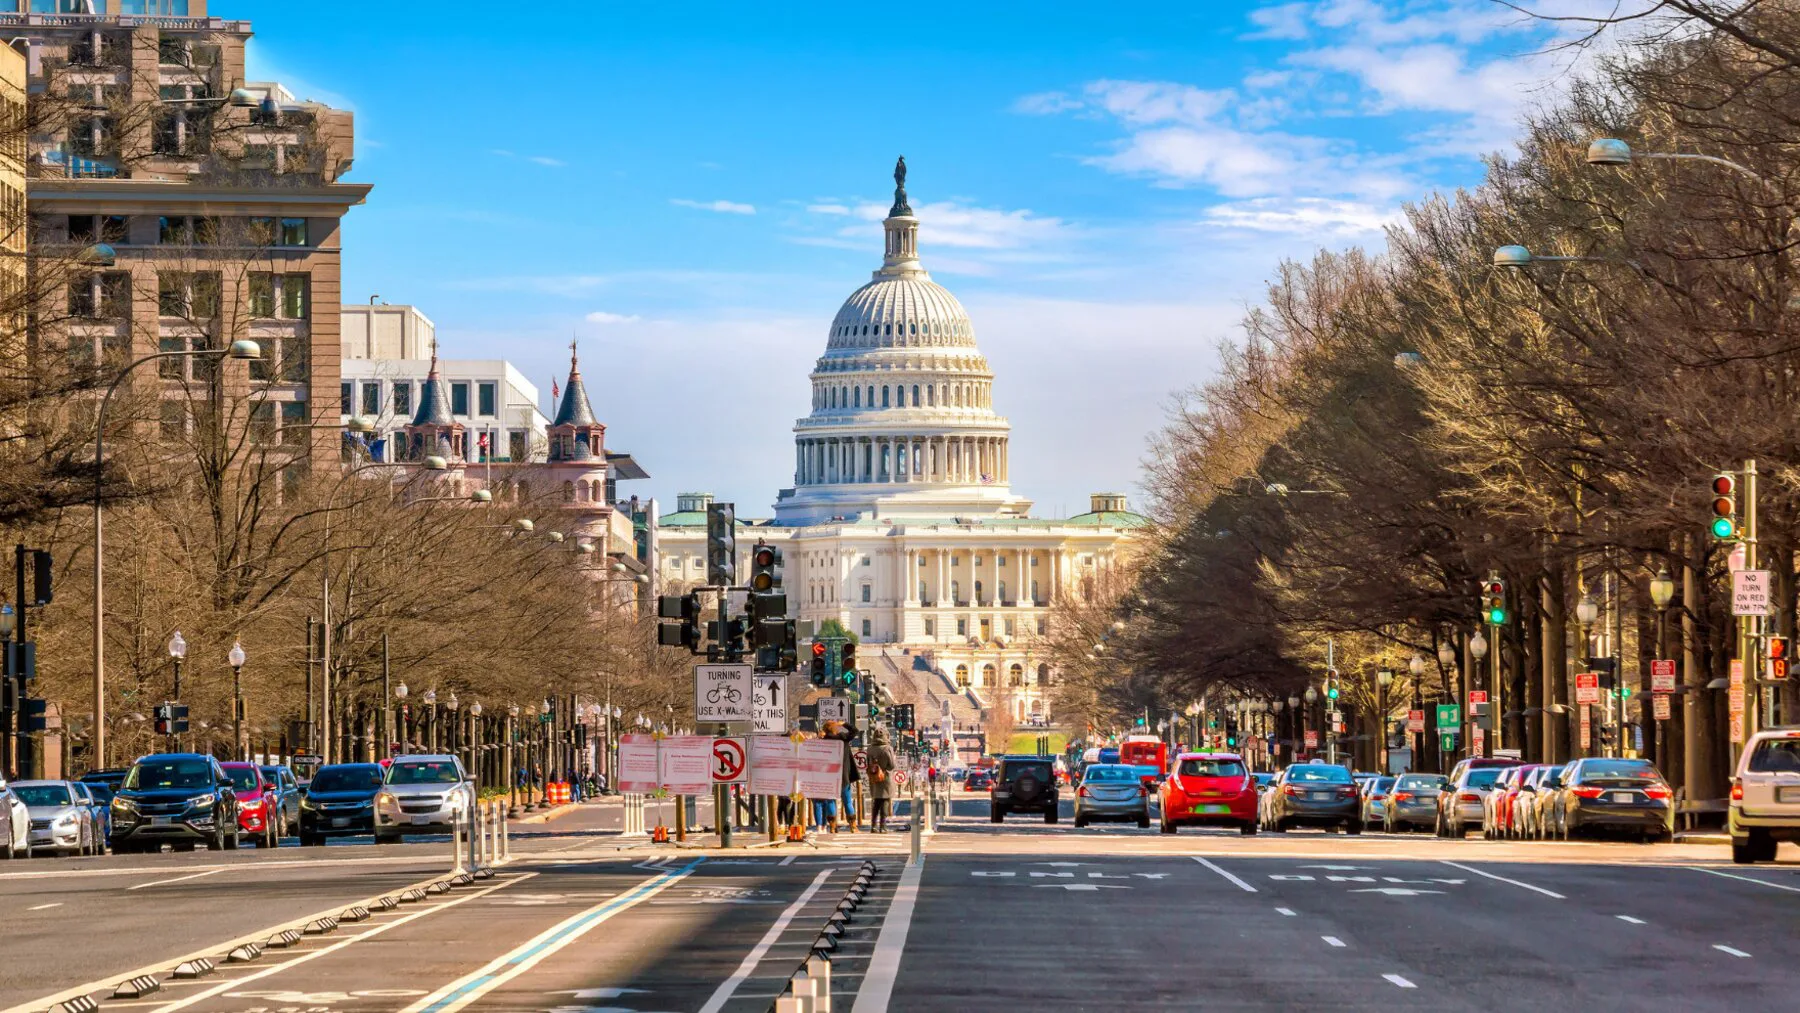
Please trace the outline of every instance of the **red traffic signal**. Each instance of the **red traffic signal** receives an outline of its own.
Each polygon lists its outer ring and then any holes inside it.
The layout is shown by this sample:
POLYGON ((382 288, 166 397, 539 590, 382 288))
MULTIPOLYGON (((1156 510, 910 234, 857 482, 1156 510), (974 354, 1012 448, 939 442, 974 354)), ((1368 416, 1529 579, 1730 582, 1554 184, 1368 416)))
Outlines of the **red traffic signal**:
POLYGON ((1766 678, 1773 680, 1785 680, 1788 676, 1790 647, 1789 638, 1773 636, 1767 639, 1766 648, 1766 678))
POLYGON ((811 649, 812 655, 816 658, 821 658, 826 654, 827 648, 825 644, 821 641, 814 641, 811 649))

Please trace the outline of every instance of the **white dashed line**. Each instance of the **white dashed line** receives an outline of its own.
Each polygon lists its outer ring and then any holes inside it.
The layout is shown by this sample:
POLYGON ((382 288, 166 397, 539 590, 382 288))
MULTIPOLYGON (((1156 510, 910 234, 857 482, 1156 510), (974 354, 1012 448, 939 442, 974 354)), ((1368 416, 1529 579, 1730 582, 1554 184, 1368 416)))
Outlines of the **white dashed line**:
POLYGON ((1627 915, 1618 915, 1615 917, 1620 920, 1631 924, 1640 925, 1646 924, 1643 920, 1627 915))
POLYGON ((1276 908, 1277 912, 1285 916, 1291 917, 1296 916, 1296 912, 1289 908, 1279 907, 1276 908))
POLYGON ((1522 888, 1556 899, 1566 899, 1563 895, 1541 887, 1489 873, 1473 867, 1450 861, 1444 859, 1443 864, 1482 876, 1486 878, 1502 882, 1522 888))
POLYGON ((161 880, 136 885, 126 888, 130 891, 134 891, 154 887, 210 876, 225 871, 223 868, 219 868, 176 877, 171 879, 161 880))
POLYGON ((1714 944, 1713 948, 1720 951, 1737 957, 1744 958, 1750 957, 1751 954, 1723 944, 1714 944))
POLYGON ((1406 989, 1416 988, 1416 985, 1404 977, 1397 974, 1383 974, 1384 979, 1401 988, 1406 989))
POLYGON ((54 902, 31 907, 26 910, 31 911, 38 911, 45 910, 61 906, 63 902, 54 902))
POLYGON ((1687 867, 1695 871, 1700 872, 1762 886, 1790 892, 1800 892, 1800 888, 1779 884, 1744 876, 1732 874, 1709 868, 1695 867, 1687 867))
POLYGON ((1340 948, 1346 947, 1347 944, 1337 937, 1327 935, 1321 937, 1326 943, 1333 947, 1340 948))
POLYGON ((1246 892, 1258 892, 1256 888, 1252 886, 1234 874, 1222 868, 1205 858, 1198 856, 1190 856, 1195 861, 1230 881, 1246 892))

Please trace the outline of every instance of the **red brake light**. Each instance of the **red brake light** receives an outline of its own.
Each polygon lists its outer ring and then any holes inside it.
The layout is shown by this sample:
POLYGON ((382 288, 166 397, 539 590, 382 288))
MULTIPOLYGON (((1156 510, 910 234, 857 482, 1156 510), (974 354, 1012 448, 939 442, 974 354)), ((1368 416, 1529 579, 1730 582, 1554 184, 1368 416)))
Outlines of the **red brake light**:
POLYGON ((1743 793, 1743 786, 1740 784, 1732 784, 1730 792, 1730 799, 1733 801, 1742 801, 1744 796, 1743 793))
POLYGON ((1603 793, 1603 789, 1596 787, 1579 786, 1571 788, 1572 794, 1582 798, 1597 798, 1603 793))
POLYGON ((1666 799, 1671 797, 1672 793, 1668 788, 1653 787, 1645 789, 1645 795, 1650 798, 1657 799, 1666 799))
POLYGON ((1414 797, 1412 792, 1396 792, 1393 796, 1394 801, 1398 802, 1411 800, 1414 797))
POLYGON ((1090 797, 1090 793, 1089 789, 1085 784, 1078 789, 1078 796, 1083 797, 1090 797))
POLYGON ((1459 801, 1468 802, 1477 802, 1481 801, 1481 795, 1477 793, 1467 792, 1459 793, 1459 801))
POLYGON ((1149 785, 1141 783, 1139 787, 1141 796, 1147 797, 1149 793, 1149 785))
POLYGON ((1354 785, 1338 787, 1338 794, 1352 797, 1358 794, 1358 790, 1354 785))
POLYGON ((1283 787, 1283 793, 1287 795, 1294 796, 1301 794, 1301 790, 1292 785, 1287 785, 1283 787))

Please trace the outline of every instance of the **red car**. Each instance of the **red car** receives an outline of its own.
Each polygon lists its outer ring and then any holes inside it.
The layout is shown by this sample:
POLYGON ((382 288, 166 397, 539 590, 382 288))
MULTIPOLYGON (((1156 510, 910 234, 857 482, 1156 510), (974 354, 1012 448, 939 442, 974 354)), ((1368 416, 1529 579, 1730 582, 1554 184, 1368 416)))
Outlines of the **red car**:
POLYGON ((1176 759, 1171 773, 1160 788, 1161 832, 1172 835, 1180 825, 1236 825, 1245 836, 1257 833, 1258 795, 1254 778, 1238 755, 1227 753, 1182 753, 1176 759))
POLYGON ((276 848, 285 830, 278 800, 278 786, 266 779, 256 764, 244 762, 225 762, 220 765, 230 777, 239 802, 239 825, 244 841, 266 848, 276 848))
POLYGON ((966 775, 964 782, 964 790, 972 792, 989 790, 993 783, 992 773, 984 769, 971 769, 966 775))

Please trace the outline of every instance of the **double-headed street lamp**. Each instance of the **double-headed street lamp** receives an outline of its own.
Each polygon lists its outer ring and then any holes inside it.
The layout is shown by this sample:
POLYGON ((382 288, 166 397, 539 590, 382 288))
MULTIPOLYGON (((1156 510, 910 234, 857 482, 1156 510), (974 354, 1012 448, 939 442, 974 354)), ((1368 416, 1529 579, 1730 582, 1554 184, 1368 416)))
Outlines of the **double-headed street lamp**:
MULTIPOLYGON (((187 643, 178 629, 172 635, 166 648, 173 664, 173 674, 171 699, 173 703, 179 704, 181 697, 181 666, 187 652, 187 643)), ((175 730, 175 718, 170 716, 170 745, 172 750, 179 747, 179 735, 175 730)))
POLYGON ((233 688, 234 711, 233 716, 234 744, 234 757, 239 760, 245 759, 247 752, 243 737, 242 725, 244 714, 244 704, 241 685, 241 671, 247 660, 247 655, 241 643, 234 640, 232 647, 228 650, 227 659, 234 671, 233 688))
MULTIPOLYGON (((158 352, 140 358, 123 368, 106 389, 98 407, 95 439, 93 513, 94 540, 93 611, 92 621, 94 716, 92 762, 96 768, 107 766, 104 618, 104 511, 103 488, 104 439, 107 413, 111 401, 118 388, 138 368, 150 362, 176 358, 219 357, 237 360, 258 360, 262 358, 260 346, 254 341, 240 338, 225 349, 195 349, 158 352)), ((105 247, 92 247, 94 263, 110 267, 114 259, 113 250, 105 247)))
POLYGON ((394 686, 393 695, 400 703, 400 719, 397 724, 398 734, 394 737, 399 741, 401 752, 411 752, 410 732, 405 701, 409 693, 409 689, 405 682, 401 681, 394 686))

